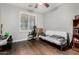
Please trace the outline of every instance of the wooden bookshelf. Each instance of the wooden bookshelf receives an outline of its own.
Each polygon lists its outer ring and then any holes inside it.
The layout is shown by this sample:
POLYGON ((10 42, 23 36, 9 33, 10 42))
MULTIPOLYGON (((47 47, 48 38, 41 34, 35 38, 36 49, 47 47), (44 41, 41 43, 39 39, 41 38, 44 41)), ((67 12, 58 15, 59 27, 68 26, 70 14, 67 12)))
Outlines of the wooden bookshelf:
POLYGON ((73 21, 73 50, 78 51, 79 53, 79 19, 76 20, 75 18, 73 21))

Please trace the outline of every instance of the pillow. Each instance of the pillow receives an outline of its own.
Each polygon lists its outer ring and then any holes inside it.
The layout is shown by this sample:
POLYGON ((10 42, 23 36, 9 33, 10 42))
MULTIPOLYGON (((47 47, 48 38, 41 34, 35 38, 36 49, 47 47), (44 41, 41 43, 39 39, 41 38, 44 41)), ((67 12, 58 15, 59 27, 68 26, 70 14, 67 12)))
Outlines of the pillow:
POLYGON ((3 40, 7 38, 6 36, 0 36, 0 40, 3 40))
POLYGON ((67 32, 59 31, 54 31, 48 30, 44 33, 47 33, 45 34, 50 36, 54 35, 58 35, 64 37, 66 40, 67 38, 67 32))
POLYGON ((54 35, 50 36, 50 37, 54 38, 60 42, 62 43, 66 41, 65 38, 65 37, 58 35, 54 35))
POLYGON ((44 32, 40 34, 43 36, 47 36, 46 35, 44 32))
POLYGON ((62 36, 58 35, 51 35, 50 37, 61 39, 61 38, 66 39, 62 36))

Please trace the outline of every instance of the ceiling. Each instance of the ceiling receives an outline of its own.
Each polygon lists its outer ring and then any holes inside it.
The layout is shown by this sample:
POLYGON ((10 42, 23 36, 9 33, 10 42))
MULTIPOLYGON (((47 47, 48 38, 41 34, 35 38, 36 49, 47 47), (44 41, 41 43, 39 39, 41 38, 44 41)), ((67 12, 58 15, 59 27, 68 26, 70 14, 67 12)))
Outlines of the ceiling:
POLYGON ((33 12, 40 13, 46 13, 52 10, 56 7, 60 5, 62 4, 60 3, 49 3, 48 2, 49 6, 48 8, 44 7, 45 8, 39 7, 40 8, 35 8, 33 7, 37 4, 35 3, 9 3, 7 4, 11 5, 25 9, 26 9, 33 12))

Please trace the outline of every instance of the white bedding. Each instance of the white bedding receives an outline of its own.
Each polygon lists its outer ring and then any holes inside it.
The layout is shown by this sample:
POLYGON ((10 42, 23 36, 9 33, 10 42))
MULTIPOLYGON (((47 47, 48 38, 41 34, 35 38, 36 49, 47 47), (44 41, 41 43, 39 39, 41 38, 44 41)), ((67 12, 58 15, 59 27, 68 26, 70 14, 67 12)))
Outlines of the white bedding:
POLYGON ((62 42, 61 42, 57 39, 47 36, 38 36, 44 40, 48 41, 52 43, 54 43, 58 45, 61 45, 66 43, 66 41, 62 42))
POLYGON ((46 35, 49 35, 47 36, 38 36, 44 40, 47 40, 48 41, 56 44, 59 45, 65 44, 67 41, 67 32, 57 31, 46 31, 46 35), (59 35, 65 38, 65 41, 61 42, 60 40, 62 39, 57 39, 49 36, 51 36, 52 35, 59 35))
POLYGON ((49 36, 54 35, 60 35, 66 39, 67 39, 67 32, 59 31, 54 31, 48 30, 44 33, 46 33, 46 35, 51 35, 49 36))
POLYGON ((0 46, 7 44, 7 40, 6 39, 4 40, 0 40, 0 46))

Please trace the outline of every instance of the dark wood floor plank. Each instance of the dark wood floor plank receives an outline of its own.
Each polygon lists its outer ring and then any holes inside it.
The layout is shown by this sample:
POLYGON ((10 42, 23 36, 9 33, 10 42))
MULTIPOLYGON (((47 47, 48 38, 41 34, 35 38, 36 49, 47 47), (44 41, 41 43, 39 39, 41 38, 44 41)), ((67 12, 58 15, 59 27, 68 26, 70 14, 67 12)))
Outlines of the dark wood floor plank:
POLYGON ((61 51, 55 47, 54 47, 51 45, 41 40, 31 40, 27 41, 19 42, 13 44, 13 48, 11 50, 7 51, 0 52, 1 55, 79 55, 79 52, 77 52, 71 49, 65 51, 61 51))

